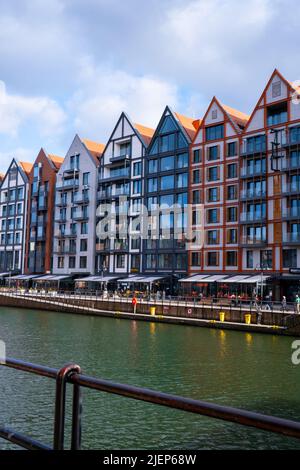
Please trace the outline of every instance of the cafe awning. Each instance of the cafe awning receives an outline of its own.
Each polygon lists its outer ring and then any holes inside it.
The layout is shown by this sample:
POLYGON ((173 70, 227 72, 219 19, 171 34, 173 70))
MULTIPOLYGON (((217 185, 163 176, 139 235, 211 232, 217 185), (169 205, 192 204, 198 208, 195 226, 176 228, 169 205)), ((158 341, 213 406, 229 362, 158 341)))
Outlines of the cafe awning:
POLYGON ((18 275, 10 277, 11 280, 23 280, 25 281, 33 279, 39 277, 36 275, 26 275, 22 274, 24 275, 18 275))
POLYGON ((5 278, 3 277, 9 276, 10 273, 0 273, 0 278, 5 278))
POLYGON ((227 275, 213 275, 211 276, 207 276, 209 277, 205 278, 204 282, 207 283, 221 282, 226 281, 226 283, 229 276, 227 275))
POLYGON ((179 282, 184 283, 195 282, 199 282, 206 281, 204 280, 210 276, 206 275, 197 275, 197 274, 192 276, 186 277, 188 278, 179 279, 179 282))
POLYGON ((118 276, 87 276, 87 277, 76 279, 75 282, 109 282, 118 278, 118 276))
POLYGON ((231 277, 227 279, 226 280, 226 284, 231 283, 237 283, 246 282, 246 278, 247 279, 252 276, 246 275, 239 275, 231 277))
POLYGON ((240 281, 240 283, 246 284, 247 283, 254 284, 258 282, 264 282, 270 278, 270 276, 253 275, 255 276, 250 276, 245 279, 240 281))

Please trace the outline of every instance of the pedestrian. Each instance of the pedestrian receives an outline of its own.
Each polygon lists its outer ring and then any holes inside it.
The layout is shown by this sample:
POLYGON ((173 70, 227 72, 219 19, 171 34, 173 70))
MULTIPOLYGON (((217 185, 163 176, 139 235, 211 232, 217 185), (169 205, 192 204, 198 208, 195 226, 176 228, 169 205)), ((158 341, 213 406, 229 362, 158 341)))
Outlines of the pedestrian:
POLYGON ((287 307, 287 303, 286 296, 283 296, 282 299, 282 310, 285 311, 287 307))
POLYGON ((296 309, 296 313, 299 314, 300 314, 300 298, 298 294, 297 294, 295 299, 296 309))

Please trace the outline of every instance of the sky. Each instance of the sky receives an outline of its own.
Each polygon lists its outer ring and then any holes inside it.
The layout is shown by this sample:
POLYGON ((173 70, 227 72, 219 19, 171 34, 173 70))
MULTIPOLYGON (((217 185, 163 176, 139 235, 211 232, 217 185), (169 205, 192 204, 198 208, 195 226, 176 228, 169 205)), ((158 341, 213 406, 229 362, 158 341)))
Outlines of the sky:
POLYGON ((33 162, 42 146, 47 152, 65 156, 76 132, 82 137, 106 143, 121 112, 125 111, 133 121, 152 127, 156 126, 166 105, 187 116, 198 118, 204 114, 213 96, 218 96, 219 101, 250 114, 273 71, 277 67, 285 77, 292 81, 300 79, 299 53, 299 31, 300 1, 294 0, 159 0, 0 0, 0 172, 5 172, 12 157, 33 162))

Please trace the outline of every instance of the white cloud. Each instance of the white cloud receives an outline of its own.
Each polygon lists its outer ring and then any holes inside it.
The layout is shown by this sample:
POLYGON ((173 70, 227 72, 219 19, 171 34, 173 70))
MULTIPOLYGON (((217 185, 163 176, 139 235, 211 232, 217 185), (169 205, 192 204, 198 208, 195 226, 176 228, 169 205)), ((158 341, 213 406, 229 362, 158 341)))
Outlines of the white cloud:
POLYGON ((73 97, 69 104, 70 114, 75 116, 74 125, 78 132, 87 136, 104 140, 108 138, 120 114, 124 111, 135 121, 151 127, 156 126, 166 104, 176 108, 178 104, 178 91, 176 86, 166 81, 159 79, 154 76, 138 76, 109 68, 97 67, 90 61, 85 61, 82 67, 79 82, 79 90, 73 97))
POLYGON ((27 148, 17 147, 17 148, 4 152, 0 152, 0 171, 1 173, 5 173, 7 171, 8 167, 11 162, 13 158, 15 158, 21 161, 27 161, 32 162, 36 156, 37 152, 31 149, 27 148))
POLYGON ((25 125, 29 120, 31 125, 36 126, 42 137, 49 137, 56 133, 61 133, 66 117, 64 112, 60 106, 53 100, 47 97, 30 97, 18 95, 12 95, 8 93, 4 82, 0 80, 0 133, 9 135, 16 138, 21 127, 25 125))

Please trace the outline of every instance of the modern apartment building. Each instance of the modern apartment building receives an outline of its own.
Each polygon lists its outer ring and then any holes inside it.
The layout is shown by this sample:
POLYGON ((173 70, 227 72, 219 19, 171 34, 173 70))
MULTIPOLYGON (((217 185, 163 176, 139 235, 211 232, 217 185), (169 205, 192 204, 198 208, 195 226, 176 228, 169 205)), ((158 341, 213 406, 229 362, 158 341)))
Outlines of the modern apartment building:
POLYGON ((28 209, 25 259, 25 274, 39 274, 50 273, 52 268, 52 260, 54 212, 56 181, 56 175, 63 162, 63 158, 48 153, 42 148, 37 157, 29 174, 28 209))
POLYGON ((95 270, 96 222, 96 211, 98 168, 104 145, 86 139, 82 139, 76 135, 57 174, 56 181, 56 196, 54 218, 53 275, 67 275, 72 276, 93 274, 95 270))
POLYGON ((118 275, 140 273, 142 269, 143 252, 142 247, 141 232, 142 228, 140 218, 144 193, 145 154, 155 130, 132 122, 126 114, 122 113, 116 124, 104 150, 99 169, 97 201, 98 201, 97 217, 98 227, 98 236, 96 242, 96 272, 103 275, 107 273, 118 275), (111 233, 106 235, 104 222, 110 215, 109 229, 111 233))
POLYGON ((241 193, 240 212, 241 236, 240 240, 241 252, 241 269, 243 273, 262 271, 272 279, 273 293, 278 299, 280 295, 286 294, 290 295, 298 290, 300 277, 292 274, 289 270, 300 267, 300 118, 299 89, 281 75, 276 69, 267 84, 246 126, 241 147, 240 166, 240 183, 241 193))
POLYGON ((190 154, 190 180, 189 203, 193 206, 192 217, 193 230, 204 230, 203 246, 189 252, 189 270, 191 274, 197 272, 208 273, 236 273, 239 269, 239 152, 240 138, 249 116, 222 104, 214 96, 206 112, 192 144, 190 154), (203 205, 203 215, 195 209, 199 203, 203 205))
POLYGON ((29 175, 32 168, 32 164, 24 162, 19 162, 15 159, 13 159, 5 175, 0 188, 0 273, 19 274, 24 273, 25 247, 27 219, 27 207, 29 180, 29 175))
POLYGON ((153 214, 149 222, 148 237, 143 243, 143 273, 150 275, 160 275, 174 281, 185 275, 188 269, 188 261, 185 236, 173 236, 177 232, 184 232, 188 222, 184 214, 184 208, 188 203, 189 179, 189 148, 200 122, 174 112, 166 106, 146 154, 145 177, 145 192, 144 203, 149 211, 155 211, 157 206, 162 206, 167 209, 153 214), (175 215, 173 210, 168 212, 168 208, 176 204, 183 210, 175 215))

